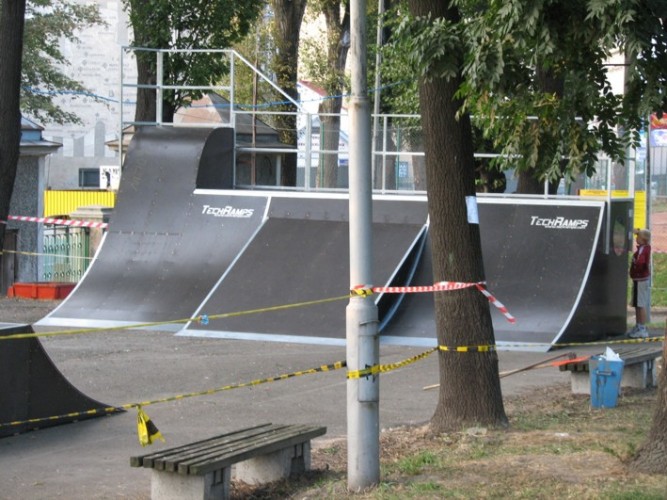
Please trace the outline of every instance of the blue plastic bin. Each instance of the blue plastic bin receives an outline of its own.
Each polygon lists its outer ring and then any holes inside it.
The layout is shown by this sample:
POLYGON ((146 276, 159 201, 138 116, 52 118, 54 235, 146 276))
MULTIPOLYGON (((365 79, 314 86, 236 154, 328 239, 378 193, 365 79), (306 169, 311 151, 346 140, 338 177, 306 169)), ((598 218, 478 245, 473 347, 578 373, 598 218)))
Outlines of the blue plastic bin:
POLYGON ((591 390, 591 407, 596 408, 612 408, 616 406, 620 390, 624 364, 623 360, 608 360, 601 356, 592 356, 589 362, 589 367, 591 390))

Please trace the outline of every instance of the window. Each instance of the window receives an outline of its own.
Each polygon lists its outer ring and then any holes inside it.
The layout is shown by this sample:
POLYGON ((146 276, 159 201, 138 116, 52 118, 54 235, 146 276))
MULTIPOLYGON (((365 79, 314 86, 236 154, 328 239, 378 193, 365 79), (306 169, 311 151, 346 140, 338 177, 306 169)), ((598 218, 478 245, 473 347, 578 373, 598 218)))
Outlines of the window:
POLYGON ((80 168, 79 171, 79 186, 85 188, 100 188, 100 175, 99 168, 80 168))

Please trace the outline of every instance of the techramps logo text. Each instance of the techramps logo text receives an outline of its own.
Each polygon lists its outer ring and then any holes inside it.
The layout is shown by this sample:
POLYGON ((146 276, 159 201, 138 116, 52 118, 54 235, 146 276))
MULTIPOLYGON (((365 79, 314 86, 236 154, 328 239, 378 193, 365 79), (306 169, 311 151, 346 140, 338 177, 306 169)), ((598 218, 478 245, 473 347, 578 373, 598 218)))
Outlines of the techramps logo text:
POLYGON ((203 205, 202 214, 207 215, 211 215, 216 217, 229 218, 251 218, 254 212, 254 209, 244 208, 236 208, 228 205, 223 207, 216 207, 209 205, 203 205))
POLYGON ((561 229, 582 230, 587 228, 590 220, 584 219, 568 219, 562 216, 551 218, 544 218, 537 216, 531 216, 530 226, 540 226, 549 229, 561 229))

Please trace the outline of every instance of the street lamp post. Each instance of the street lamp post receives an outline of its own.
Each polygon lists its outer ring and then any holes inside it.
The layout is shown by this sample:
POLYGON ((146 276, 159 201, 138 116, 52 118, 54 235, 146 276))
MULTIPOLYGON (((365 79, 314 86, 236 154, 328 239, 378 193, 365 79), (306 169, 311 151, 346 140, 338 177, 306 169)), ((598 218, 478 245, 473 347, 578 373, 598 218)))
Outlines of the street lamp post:
MULTIPOLYGON (((370 109, 367 91, 366 0, 352 0, 351 5, 351 94, 349 106, 350 118, 349 230, 350 242, 350 278, 351 288, 360 285, 370 285, 372 281, 372 198, 370 109)), ((348 378, 347 387, 348 489, 358 491, 379 484, 379 376, 348 378)), ((372 298, 355 296, 350 298, 346 313, 347 362, 351 372, 377 365, 379 361, 378 318, 377 308, 372 298)))

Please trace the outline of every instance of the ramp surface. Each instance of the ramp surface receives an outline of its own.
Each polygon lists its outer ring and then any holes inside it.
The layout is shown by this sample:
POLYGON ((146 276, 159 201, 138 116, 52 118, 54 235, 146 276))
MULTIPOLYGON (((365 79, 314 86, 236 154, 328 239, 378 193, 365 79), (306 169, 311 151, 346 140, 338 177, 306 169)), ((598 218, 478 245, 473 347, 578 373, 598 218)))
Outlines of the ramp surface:
MULTIPOLYGON (((627 249, 605 254, 602 226, 605 206, 603 202, 575 201, 496 199, 479 198, 479 211, 483 256, 488 288, 509 310, 518 321, 511 325, 496 308, 491 308, 496 342, 502 346, 526 348, 526 343, 539 345, 544 351, 555 342, 587 341, 624 333, 626 323, 624 302, 627 271, 627 249), (573 319, 593 314, 599 322, 584 328, 573 319)), ((424 294, 407 295, 393 321, 382 333, 384 341, 400 344, 402 338, 409 337, 418 345, 434 345, 435 334, 434 303, 432 297, 424 294)), ((420 262, 413 284, 419 285, 431 282, 431 253, 429 247, 420 262)), ((627 233, 627 220, 617 219, 618 231, 627 233)))
MULTIPOLYGON (((37 338, 0 340, 0 423, 9 425, 0 425, 0 438, 36 429, 51 427, 78 420, 82 420, 124 411, 123 409, 111 410, 109 406, 89 398, 69 383, 53 363, 37 338)), ((23 333, 34 333, 30 325, 0 323, 0 338, 23 333)))
MULTIPOLYGON (((262 222, 267 202, 266 198, 193 195, 202 170, 211 171, 217 168, 221 177, 225 176, 229 165, 219 159, 231 158, 232 132, 228 129, 165 129, 145 128, 135 134, 127 156, 117 202, 105 239, 88 273, 62 305, 38 324, 92 327, 111 327, 143 323, 171 321, 190 318, 227 266, 234 260, 262 222)), ((180 329, 183 324, 163 325, 165 329, 180 329)))
MULTIPOLYGON (((289 198, 273 197, 268 220, 213 291, 197 313, 213 315, 284 306, 281 310, 236 316, 212 321, 207 325, 191 323, 182 334, 231 338, 280 339, 295 342, 345 343, 345 309, 349 301, 349 235, 347 199, 289 198), (303 307, 302 303, 341 296, 341 300, 303 307)), ((374 284, 390 284, 421 237, 426 217, 424 204, 413 201, 376 201, 374 205, 373 244, 374 284)), ((398 300, 397 296, 375 297, 383 303, 382 311, 390 315, 392 302, 398 300)))

